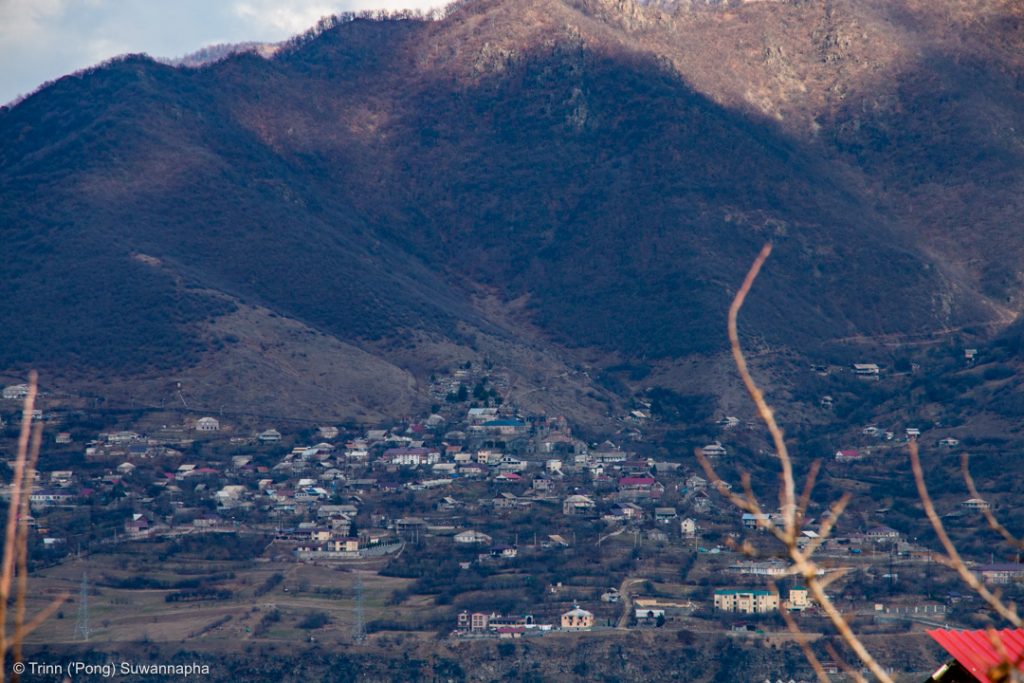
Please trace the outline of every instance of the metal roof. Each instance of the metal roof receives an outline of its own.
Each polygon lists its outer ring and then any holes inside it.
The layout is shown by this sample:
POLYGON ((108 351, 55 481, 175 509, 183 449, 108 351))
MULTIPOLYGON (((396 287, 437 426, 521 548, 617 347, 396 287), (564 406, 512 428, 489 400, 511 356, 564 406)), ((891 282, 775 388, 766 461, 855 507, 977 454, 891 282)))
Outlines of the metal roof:
MULTIPOLYGON (((986 674, 1001 662, 1002 658, 993 646, 987 631, 983 630, 964 631, 937 629, 927 633, 964 667, 982 683, 993 683, 986 674)), ((1004 629, 996 633, 1009 658, 1014 662, 1018 670, 1024 671, 1024 629, 1004 629)))

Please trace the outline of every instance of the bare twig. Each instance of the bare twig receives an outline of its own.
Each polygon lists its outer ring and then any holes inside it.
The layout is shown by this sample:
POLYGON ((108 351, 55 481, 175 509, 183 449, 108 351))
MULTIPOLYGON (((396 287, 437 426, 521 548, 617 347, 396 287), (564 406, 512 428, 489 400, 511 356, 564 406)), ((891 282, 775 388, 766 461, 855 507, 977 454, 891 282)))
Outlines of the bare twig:
MULTIPOLYGON (((794 636, 805 657, 821 683, 830 683, 830 680, 822 665, 787 607, 780 601, 780 612, 786 623, 787 627, 794 636)), ((769 588, 774 592, 778 592, 777 588, 774 582, 769 582, 769 588)))
POLYGON ((804 489, 799 500, 798 509, 798 518, 797 523, 802 524, 805 518, 815 483, 821 467, 821 460, 816 458, 812 463, 806 479, 804 489))
POLYGON ((917 442, 913 440, 908 443, 912 470, 919 495, 926 515, 929 520, 945 551, 947 558, 962 580, 999 614, 1016 628, 1021 628, 1022 622, 1015 609, 1011 609, 997 596, 990 592, 982 582, 967 567, 945 529, 937 513, 927 488, 920 460, 917 442))
MULTIPOLYGON (((798 506, 792 461, 782 431, 775 420, 773 411, 750 373, 739 341, 737 321, 739 312, 761 268, 772 251, 768 243, 758 255, 730 306, 728 318, 728 333, 733 357, 743 382, 771 436, 780 465, 782 478, 779 500, 783 522, 781 526, 759 519, 758 524, 772 532, 784 545, 795 573, 803 577, 809 591, 844 641, 877 679, 883 683, 892 683, 892 679, 870 654, 825 592, 826 582, 818 579, 818 567, 811 559, 811 554, 827 537, 850 499, 846 494, 833 506, 833 516, 822 525, 823 534, 807 552, 797 547, 803 514, 798 515, 798 511, 806 507, 804 501, 809 499, 817 469, 813 466, 798 506)), ((758 515, 761 508, 745 481, 746 497, 729 492, 702 451, 698 450, 697 455, 699 460, 718 490, 739 508, 758 515)), ((854 672, 858 680, 863 680, 862 676, 854 672)))
MULTIPOLYGON (((22 421, 19 437, 13 476, 10 486, 10 496, 5 534, 3 560, 0 569, 0 683, 5 680, 6 670, 5 662, 7 651, 10 645, 7 632, 7 608, 14 576, 15 562, 19 547, 19 519, 22 508, 22 498, 28 499, 29 493, 25 488, 25 471, 29 453, 32 420, 37 392, 37 374, 33 371, 29 375, 28 390, 23 404, 22 421)), ((15 638, 19 637, 16 631, 15 638)))
MULTIPOLYGON (((989 507, 982 506, 981 510, 988 523, 990 528, 1000 534, 1010 545, 1019 550, 1024 548, 1024 541, 1016 537, 1003 525, 998 520, 989 507)), ((969 454, 963 452, 961 460, 961 468, 963 477, 971 497, 975 499, 980 499, 982 498, 977 489, 969 468, 969 454)))
POLYGON ((772 249, 770 242, 764 246, 754 262, 729 308, 728 317, 728 333, 733 357, 745 386, 757 408, 760 416, 768 428, 773 440, 776 453, 779 457, 783 481, 780 501, 783 517, 783 527, 788 535, 793 536, 796 527, 795 512, 796 493, 791 461, 784 439, 783 433, 776 423, 773 412, 750 374, 739 340, 737 322, 738 314, 753 284, 772 249))
POLYGON ((833 658, 840 669, 842 669, 845 674, 849 674, 858 683, 868 683, 859 672, 854 669, 843 659, 835 648, 831 643, 826 643, 826 649, 833 658))
POLYGON ((36 474, 36 470, 41 446, 43 426, 41 422, 36 424, 32 435, 29 459, 25 469, 24 479, 21 484, 21 496, 17 538, 17 584, 15 610, 14 637, 12 648, 12 657, 14 661, 22 661, 22 643, 24 635, 25 599, 27 592, 28 567, 27 558, 28 532, 28 521, 30 514, 30 497, 36 474))

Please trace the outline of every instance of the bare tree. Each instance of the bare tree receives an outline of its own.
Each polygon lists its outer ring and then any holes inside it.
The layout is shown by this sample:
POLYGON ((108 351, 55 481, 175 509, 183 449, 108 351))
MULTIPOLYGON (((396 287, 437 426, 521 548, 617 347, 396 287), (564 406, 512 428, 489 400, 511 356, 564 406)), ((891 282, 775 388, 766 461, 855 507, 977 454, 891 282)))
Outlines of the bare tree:
MULTIPOLYGON (((852 497, 847 492, 830 505, 830 513, 820 525, 817 537, 804 544, 799 543, 805 516, 820 468, 820 459, 813 462, 798 498, 792 459, 773 411, 750 373, 739 339, 737 323, 738 315, 751 288, 772 249, 771 243, 761 249, 729 308, 728 333, 733 358, 746 389, 771 436, 780 469, 779 506, 782 524, 771 521, 754 493, 749 473, 741 473, 743 494, 733 492, 721 478, 701 449, 696 449, 696 456, 716 489, 736 507, 754 515, 758 525, 772 534, 781 544, 790 563, 789 574, 800 577, 843 641, 879 682, 892 683, 892 678, 871 654, 826 592, 827 586, 847 573, 844 569, 821 576, 813 555, 830 536, 852 497)), ((929 496, 920 462, 917 441, 912 439, 909 444, 910 461, 918 491, 926 515, 939 538, 945 553, 939 561, 952 568, 966 585, 983 599, 1004 620, 1019 629, 1022 625, 1014 605, 1006 603, 971 572, 946 532, 929 496)), ((1002 660, 989 674, 989 679, 998 683, 1021 680, 1018 661, 1011 661, 997 631, 989 628, 989 639, 1002 660)), ((984 510, 989 526, 1015 547, 1022 548, 1024 544, 1007 530, 989 510, 984 510)), ((820 681, 825 683, 829 680, 821 664, 805 639, 798 637, 798 642, 820 681)), ((962 471, 969 490, 974 497, 979 497, 964 457, 962 471)), ((782 614, 790 630, 799 636, 801 629, 783 606, 782 614)), ((847 665, 847 672, 857 681, 867 681, 862 674, 847 665)), ((739 548, 750 555, 755 553, 748 541, 739 548)), ((830 652, 839 661, 838 653, 830 652)))
MULTIPOLYGON (((30 498, 41 446, 43 425, 41 420, 32 424, 38 388, 37 375, 34 371, 29 375, 28 392, 23 402, 22 420, 10 491, 2 561, 0 565, 0 683, 5 680, 6 670, 5 661, 9 650, 15 663, 21 662, 23 639, 38 627, 59 608, 68 597, 66 593, 58 597, 26 623, 26 608, 25 601, 28 585, 28 521, 30 514, 30 498), (14 621, 12 633, 8 633, 8 604, 13 592, 14 598, 14 621)), ((16 682, 20 677, 16 671, 11 678, 16 682)))

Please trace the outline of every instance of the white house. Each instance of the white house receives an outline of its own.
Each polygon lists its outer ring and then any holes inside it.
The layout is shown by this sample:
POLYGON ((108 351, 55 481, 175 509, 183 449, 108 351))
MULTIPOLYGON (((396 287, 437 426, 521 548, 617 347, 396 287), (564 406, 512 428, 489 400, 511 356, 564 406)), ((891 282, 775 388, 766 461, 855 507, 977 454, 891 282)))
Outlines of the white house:
POLYGON ((869 363, 865 364, 853 364, 853 373, 859 377, 871 379, 878 379, 880 374, 880 367, 876 364, 869 363))
POLYGON ((710 457, 717 456, 723 456, 727 455, 727 450, 719 441, 715 441, 702 447, 703 454, 710 457))
POLYGON ((197 420, 195 424, 195 430, 201 432, 215 432, 220 430, 220 423, 216 418, 210 417, 202 417, 197 420))
POLYGON ((3 399, 8 400, 22 400, 27 396, 29 388, 27 384, 19 384, 15 385, 11 385, 4 388, 2 394, 3 399))
POLYGON ((488 544, 492 543, 492 537, 479 531, 468 530, 456 534, 453 538, 455 543, 468 545, 477 544, 488 544))

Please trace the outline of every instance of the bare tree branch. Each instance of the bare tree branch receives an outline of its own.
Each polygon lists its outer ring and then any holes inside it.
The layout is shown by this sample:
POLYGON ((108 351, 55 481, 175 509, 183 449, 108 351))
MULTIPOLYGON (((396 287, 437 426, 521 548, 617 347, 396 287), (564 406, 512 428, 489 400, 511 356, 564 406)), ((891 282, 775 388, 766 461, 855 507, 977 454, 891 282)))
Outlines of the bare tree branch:
MULTIPOLYGON (((981 510, 987 521, 990 528, 1000 534, 1010 545, 1019 550, 1024 548, 1024 541, 1016 537, 1000 523, 989 507, 983 506, 981 510)), ((982 499, 977 489, 969 468, 969 454, 963 453, 961 459, 961 469, 963 477, 971 497, 977 499, 982 499)))
POLYGON ((963 581, 984 600, 1003 618, 1017 628, 1021 627, 1021 619, 1014 609, 1010 609, 1000 598, 990 592, 982 582, 967 567, 945 529, 936 511, 925 482, 916 440, 910 440, 909 450, 912 469, 919 496, 927 516, 946 553, 947 558, 963 581))

